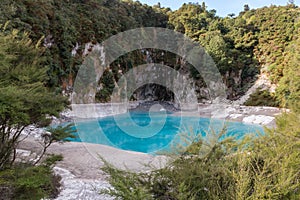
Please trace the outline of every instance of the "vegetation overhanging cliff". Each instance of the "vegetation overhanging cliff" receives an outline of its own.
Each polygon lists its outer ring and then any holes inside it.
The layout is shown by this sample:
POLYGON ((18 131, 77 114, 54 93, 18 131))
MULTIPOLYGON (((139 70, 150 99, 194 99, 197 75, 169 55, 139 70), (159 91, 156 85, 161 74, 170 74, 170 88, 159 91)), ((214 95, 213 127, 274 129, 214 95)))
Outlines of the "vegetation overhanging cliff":
MULTIPOLYGON (((139 27, 160 27, 172 29, 183 33, 204 47, 214 60, 223 76, 224 82, 228 89, 228 98, 234 100, 243 95, 261 73, 266 73, 272 83, 278 87, 275 93, 264 92, 275 105, 287 106, 289 101, 295 101, 299 87, 299 74, 295 73, 293 66, 299 59, 299 30, 300 24, 299 19, 300 9, 292 3, 285 6, 274 6, 257 9, 251 9, 244 5, 244 10, 237 16, 230 14, 226 17, 217 17, 217 10, 207 10, 205 3, 201 5, 192 3, 184 4, 177 10, 173 11, 168 8, 162 8, 159 4, 153 7, 130 0, 123 1, 115 0, 72 0, 68 1, 50 0, 39 1, 35 0, 3 0, 0 7, 0 24, 10 21, 8 29, 14 28, 29 32, 32 39, 36 42, 42 39, 43 44, 46 48, 44 53, 45 65, 49 66, 47 85, 60 91, 64 90, 71 91, 78 68, 82 61, 86 44, 100 43, 109 37, 119 32, 139 27)), ((115 61, 104 75, 100 81, 101 88, 97 96, 98 100, 103 102, 108 101, 113 88, 120 77, 120 69, 123 73, 132 67, 146 62, 144 52, 136 51, 128 54, 115 61)), ((199 91, 205 87, 200 75, 185 62, 179 62, 178 56, 166 52, 162 58, 160 50, 148 50, 154 63, 163 60, 170 66, 176 69, 187 69, 196 82, 199 91)), ((268 105, 268 101, 249 101, 248 105, 263 104, 268 105)), ((255 98, 262 96, 258 90, 255 98)), ((199 95, 199 98, 207 98, 204 96, 199 95)), ((162 90, 158 86, 156 90, 162 90)))

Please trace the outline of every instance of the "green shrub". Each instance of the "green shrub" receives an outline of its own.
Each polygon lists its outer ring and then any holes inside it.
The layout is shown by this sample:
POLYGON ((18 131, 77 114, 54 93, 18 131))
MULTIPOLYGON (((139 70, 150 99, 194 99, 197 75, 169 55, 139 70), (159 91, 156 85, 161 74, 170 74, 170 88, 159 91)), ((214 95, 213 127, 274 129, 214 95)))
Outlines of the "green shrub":
POLYGON ((45 159, 44 163, 45 165, 50 167, 58 161, 62 161, 63 160, 63 156, 61 155, 51 154, 53 155, 51 155, 45 159))
POLYGON ((60 177, 53 174, 51 166, 53 164, 58 160, 61 160, 61 156, 56 155, 48 157, 42 165, 38 166, 34 166, 26 164, 21 164, 15 165, 11 168, 0 171, 0 199, 6 200, 10 199, 23 200, 39 200, 43 198, 54 198, 59 193, 58 189, 60 185, 60 177))
POLYGON ((277 129, 266 129, 265 134, 258 137, 245 137, 244 139, 237 141, 230 139, 221 141, 211 145, 208 152, 203 155, 199 153, 204 142, 197 142, 187 149, 190 152, 185 152, 161 169, 155 169, 150 172, 135 173, 127 171, 120 170, 108 164, 102 169, 109 174, 109 182, 115 188, 100 191, 122 199, 166 199, 170 200, 197 199, 247 199, 251 200, 262 199, 300 199, 300 127, 299 123, 300 117, 299 113, 292 112, 284 115, 277 119, 277 129))
POLYGON ((257 91, 255 93, 251 94, 249 99, 244 103, 244 105, 249 106, 265 106, 278 107, 279 105, 279 101, 275 98, 277 97, 272 96, 269 91, 265 90, 257 89, 257 91))

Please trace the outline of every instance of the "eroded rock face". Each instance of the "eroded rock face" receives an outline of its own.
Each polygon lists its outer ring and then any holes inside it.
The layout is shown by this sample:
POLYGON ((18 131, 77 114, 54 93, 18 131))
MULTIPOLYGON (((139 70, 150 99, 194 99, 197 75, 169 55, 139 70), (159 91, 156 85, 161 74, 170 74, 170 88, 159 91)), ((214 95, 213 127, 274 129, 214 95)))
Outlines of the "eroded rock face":
POLYGON ((173 101, 174 103, 174 93, 166 88, 162 86, 155 84, 148 84, 136 90, 133 96, 134 99, 150 101, 173 101))
MULTIPOLYGON (((148 65, 152 65, 155 63, 160 63, 164 65, 171 66, 181 74, 189 78, 177 81, 176 78, 169 75, 165 78, 155 77, 148 78, 149 74, 144 74, 147 79, 154 80, 158 78, 164 80, 170 78, 170 77, 174 79, 173 88, 167 88, 160 85, 150 83, 138 88, 132 96, 132 100, 163 101, 172 101, 176 104, 176 93, 172 90, 178 88, 177 85, 188 85, 192 86, 199 102, 204 102, 208 100, 212 101, 212 94, 210 94, 211 83, 205 83, 202 78, 195 78, 191 69, 187 62, 182 58, 176 58, 176 63, 168 63, 168 59, 163 54, 157 58, 157 54, 162 53, 149 50, 142 50, 141 52, 146 52, 144 60, 148 65)), ((222 75, 227 94, 227 98, 233 100, 238 99, 244 93, 243 88, 250 88, 249 84, 255 77, 248 77, 247 80, 242 79, 243 70, 238 70, 234 72, 227 72, 222 75)), ((82 45, 76 44, 72 51, 72 55, 74 56, 81 52, 81 56, 85 58, 91 54, 92 50, 96 50, 100 55, 99 59, 94 60, 95 65, 104 64, 105 62, 105 54, 104 47, 99 44, 94 44, 90 42, 82 45), (78 51, 79 47, 83 48, 83 51, 78 51)), ((72 98, 78 103, 92 103, 94 100, 95 93, 99 92, 100 86, 91 86, 89 93, 78 88, 73 88, 73 81, 69 81, 71 85, 67 85, 67 87, 71 88, 69 92, 73 92, 72 98)), ((121 77, 127 73, 125 69, 126 67, 120 65, 116 77, 121 77)), ((105 69, 95 68, 92 74, 97 74, 94 80, 99 80, 99 76, 105 69)), ((117 79, 113 77, 116 90, 124 90, 124 88, 120 86, 117 79)), ((135 77, 143 79, 143 74, 135 74, 135 77)), ((163 76, 163 73, 154 75, 152 76, 163 76)), ((183 93, 187 91, 183 90, 181 91, 177 91, 183 93)), ((107 69, 111 70, 109 65, 107 69)), ((89 88, 86 87, 82 89, 89 88)), ((189 91, 190 95, 191 91, 189 91)))

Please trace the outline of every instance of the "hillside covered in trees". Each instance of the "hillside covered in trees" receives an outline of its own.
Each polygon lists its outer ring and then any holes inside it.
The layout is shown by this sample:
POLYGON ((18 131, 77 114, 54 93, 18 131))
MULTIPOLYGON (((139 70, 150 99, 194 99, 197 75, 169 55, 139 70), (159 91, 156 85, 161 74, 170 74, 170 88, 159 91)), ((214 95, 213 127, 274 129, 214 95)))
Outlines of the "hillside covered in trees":
MULTIPOLYGON (((53 116, 58 116, 69 104, 67 96, 72 92, 75 78, 84 59, 94 46, 119 33, 133 28, 146 27, 161 27, 181 32, 204 47, 216 63, 227 89, 227 98, 231 100, 239 99, 254 83, 261 76, 267 77, 272 88, 262 88, 253 93, 245 105, 270 105, 290 108, 290 112, 277 118, 277 128, 265 130, 266 134, 260 137, 246 138, 240 142, 230 138, 213 145, 206 157, 201 157, 199 149, 203 145, 201 140, 194 142, 172 163, 160 170, 137 174, 116 169, 108 165, 102 169, 110 175, 110 182, 114 189, 103 192, 125 199, 299 199, 300 193, 299 185, 300 181, 299 131, 300 107, 300 9, 291 2, 285 6, 274 6, 252 9, 245 5, 237 16, 230 14, 226 17, 219 17, 216 10, 208 10, 205 3, 200 4, 188 3, 173 11, 160 5, 150 6, 131 0, 1 0, 0 9, 0 199, 38 199, 57 196, 60 179, 51 173, 55 162, 61 160, 62 156, 53 156, 39 162, 52 142, 61 141, 74 136, 71 123, 65 127, 50 128, 44 136, 42 154, 28 162, 17 161, 17 150, 23 131, 33 125, 37 127, 45 127, 50 124, 53 116)), ((149 63, 163 63, 191 77, 195 84, 198 100, 204 102, 209 99, 203 78, 183 57, 158 49, 139 49, 121 56, 111 64, 100 79, 96 99, 99 103, 111 101, 111 94, 121 76, 138 65, 149 63)), ((156 100, 174 101, 174 94, 158 84, 149 85, 138 89, 132 99, 145 99, 144 91, 150 89, 156 100)))
MULTIPOLYGON (((153 7, 130 0, 123 1, 115 0, 71 0, 67 1, 53 0, 3 0, 0 7, 0 24, 8 23, 6 30, 16 29, 28 32, 33 41, 42 43, 44 50, 43 54, 45 63, 49 68, 47 86, 59 92, 63 90, 70 92, 79 67, 90 44, 100 43, 109 37, 123 31, 139 27, 160 27, 172 29, 183 33, 204 47, 214 60, 222 75, 227 88, 228 99, 235 100, 244 94, 252 85, 260 73, 267 74, 272 84, 277 85, 275 93, 270 94, 268 91, 258 92, 254 95, 253 99, 263 97, 273 101, 276 105, 287 106, 289 101, 293 101, 300 95, 294 94, 299 91, 298 74, 293 73, 299 59, 295 55, 299 54, 299 31, 300 23, 299 19, 300 9, 292 3, 285 6, 276 6, 266 7, 254 10, 245 5, 243 11, 238 16, 230 15, 223 18, 216 16, 216 10, 207 10, 205 3, 201 5, 192 3, 184 4, 177 10, 173 11, 168 8, 162 8, 159 4, 153 7)), ((127 54, 112 63, 111 70, 106 71, 100 81, 101 88, 97 95, 97 99, 102 102, 109 101, 109 97, 120 76, 119 71, 127 72, 131 67, 146 63, 144 51, 136 51, 127 54)), ((154 63, 162 60, 168 65, 176 69, 187 69, 190 76, 194 78, 199 95, 199 99, 206 99, 206 95, 201 95, 201 90, 206 87, 201 77, 188 63, 178 62, 179 56, 166 52, 162 58, 160 50, 148 50, 154 63)), ((269 104, 265 101, 257 104, 269 104)), ((162 97, 163 100, 169 97, 162 97)))

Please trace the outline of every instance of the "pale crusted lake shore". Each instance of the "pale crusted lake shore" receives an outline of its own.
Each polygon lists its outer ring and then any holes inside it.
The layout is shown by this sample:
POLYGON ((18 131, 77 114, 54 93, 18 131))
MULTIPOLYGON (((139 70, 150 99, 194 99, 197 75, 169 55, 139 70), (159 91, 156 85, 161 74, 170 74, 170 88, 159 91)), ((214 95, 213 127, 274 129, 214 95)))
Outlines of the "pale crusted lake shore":
MULTIPOLYGON (((120 150, 112 147, 98 144, 93 144, 73 142, 68 142, 64 143, 54 143, 48 150, 48 154, 60 154, 64 157, 63 161, 58 162, 54 168, 55 173, 59 174, 62 178, 62 185, 61 192, 57 199, 61 200, 70 199, 114 199, 105 195, 98 195, 99 189, 110 187, 109 183, 106 180, 107 176, 100 169, 103 165, 101 157, 118 168, 134 170, 135 171, 144 171, 151 170, 150 166, 158 168, 164 166, 167 161, 166 157, 162 156, 157 156, 136 152, 120 150)), ((215 104, 199 104, 197 111, 182 111, 176 110, 169 106, 174 115, 193 116, 222 119, 266 126, 271 127, 275 127, 275 117, 285 110, 269 107, 250 107, 237 105, 215 104)), ((30 133, 30 136, 20 144, 19 151, 28 154, 39 151, 40 147, 38 143, 39 135, 42 131, 33 127, 24 134, 30 133)), ((67 111, 62 114, 61 119, 54 119, 55 123, 67 122, 72 120, 72 112, 67 111)), ((101 116, 112 115, 111 110, 109 106, 103 105, 110 110, 103 109, 101 116)), ((140 107, 144 105, 135 104, 132 108, 144 111, 148 107, 140 107)))

